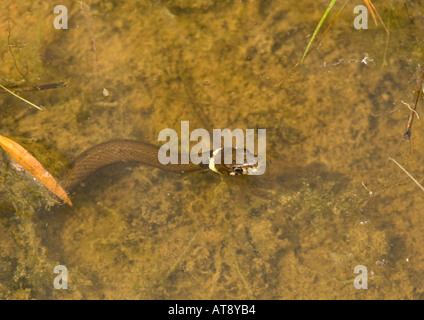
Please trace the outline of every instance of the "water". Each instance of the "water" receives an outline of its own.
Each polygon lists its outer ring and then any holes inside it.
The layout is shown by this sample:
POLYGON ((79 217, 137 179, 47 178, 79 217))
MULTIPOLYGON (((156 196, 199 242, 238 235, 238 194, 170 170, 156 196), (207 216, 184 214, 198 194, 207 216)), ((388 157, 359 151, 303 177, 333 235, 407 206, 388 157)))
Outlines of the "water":
MULTIPOLYGON (((8 156, 1 152, 0 298, 39 299, 216 299, 421 299, 422 293, 424 222, 422 208, 424 194, 388 157, 399 161, 418 181, 422 182, 423 130, 420 120, 414 120, 411 141, 402 139, 410 111, 401 101, 412 104, 417 83, 417 70, 423 59, 422 35, 424 6, 422 1, 374 3, 391 34, 370 19, 368 31, 353 28, 353 4, 349 4, 318 47, 309 54, 303 67, 290 71, 299 60, 329 1, 255 1, 252 20, 249 25, 251 1, 216 3, 207 0, 194 2, 178 1, 110 2, 92 1, 84 3, 93 30, 96 48, 94 52, 88 17, 77 2, 62 2, 69 10, 68 30, 53 29, 53 1, 17 5, 7 0, 0 11, 2 70, 2 84, 12 86, 25 75, 25 85, 67 81, 68 87, 49 91, 21 93, 25 98, 45 108, 41 112, 8 95, 2 95, 1 134, 22 143, 58 178, 79 153, 95 144, 115 138, 130 138, 157 144, 158 132, 168 127, 178 131, 182 120, 190 120, 190 129, 267 128, 267 171, 264 176, 230 179, 207 173, 176 175, 143 166, 115 166, 96 175, 71 196, 75 208, 65 207, 25 176, 11 169, 8 156), (69 276, 69 290, 55 290, 53 285, 55 265, 66 265, 69 276), (353 286, 357 264, 368 269, 368 290, 358 290, 353 286), (10 19, 10 43, 16 64, 8 48, 8 19, 10 19), (111 93, 103 96, 104 87, 111 93)), ((341 5, 336 4, 324 30, 341 5)), ((423 106, 421 99, 417 109, 419 116, 423 106)))

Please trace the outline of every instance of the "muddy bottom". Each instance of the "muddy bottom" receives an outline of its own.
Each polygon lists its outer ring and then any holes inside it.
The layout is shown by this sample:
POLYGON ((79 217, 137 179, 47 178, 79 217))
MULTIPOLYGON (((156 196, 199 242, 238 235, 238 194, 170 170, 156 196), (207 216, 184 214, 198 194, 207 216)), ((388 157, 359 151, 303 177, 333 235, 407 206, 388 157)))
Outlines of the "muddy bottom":
MULTIPOLYGON (((188 121, 192 129, 266 129, 266 173, 258 176, 222 177, 212 172, 174 174, 144 165, 120 164, 101 170, 69 194, 75 206, 68 207, 18 167, 5 152, 0 152, 0 299, 419 299, 423 298, 424 241, 423 190, 390 158, 396 160, 419 184, 424 178, 423 127, 419 118, 414 119, 409 140, 403 136, 416 99, 423 56, 422 38, 424 5, 422 1, 374 3, 385 25, 375 25, 370 13, 367 29, 354 29, 354 4, 349 3, 322 41, 310 53, 301 67, 295 68, 330 1, 253 1, 237 1, 232 3, 207 1, 113 1, 61 2, 68 10, 68 30, 54 29, 54 2, 41 1, 18 5, 7 0, 0 11, 2 65, 0 83, 7 87, 66 82, 66 88, 20 92, 25 99, 43 107, 42 112, 9 94, 1 94, 0 134, 12 138, 30 151, 60 181, 76 156, 93 145, 116 138, 135 139, 160 146, 159 131, 170 127, 180 135, 181 121, 188 121), (65 266, 69 277, 66 290, 55 289, 55 266, 65 266)), ((343 3, 336 4, 319 33, 323 34, 343 3)), ((422 98, 418 98, 416 113, 421 116, 422 98)))

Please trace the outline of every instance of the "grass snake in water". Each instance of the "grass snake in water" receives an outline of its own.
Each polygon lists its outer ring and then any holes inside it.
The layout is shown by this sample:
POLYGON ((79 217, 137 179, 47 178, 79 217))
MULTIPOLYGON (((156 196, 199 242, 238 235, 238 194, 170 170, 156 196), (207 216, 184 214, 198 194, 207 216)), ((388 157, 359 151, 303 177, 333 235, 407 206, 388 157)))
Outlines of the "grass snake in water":
POLYGON ((258 163, 249 161, 249 157, 246 156, 249 151, 243 149, 244 159, 243 163, 238 164, 236 161, 236 148, 231 148, 233 162, 230 164, 224 164, 224 149, 220 148, 215 150, 207 151, 209 161, 206 163, 195 164, 191 162, 187 164, 165 164, 160 163, 158 157, 159 147, 139 141, 133 140, 120 139, 101 143, 90 148, 77 157, 73 163, 71 169, 66 172, 64 179, 63 187, 69 191, 76 187, 94 173, 107 166, 117 163, 127 162, 144 164, 170 172, 181 173, 200 171, 210 169, 218 173, 226 175, 235 175, 248 174, 257 167, 258 163), (216 160, 221 157, 221 161, 216 160))

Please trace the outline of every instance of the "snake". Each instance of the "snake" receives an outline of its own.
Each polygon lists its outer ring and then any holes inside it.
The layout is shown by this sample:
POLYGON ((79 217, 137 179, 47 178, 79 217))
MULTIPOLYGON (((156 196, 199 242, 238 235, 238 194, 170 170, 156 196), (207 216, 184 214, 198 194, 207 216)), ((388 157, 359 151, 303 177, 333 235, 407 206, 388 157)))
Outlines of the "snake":
MULTIPOLYGON (((79 155, 73 162, 72 166, 65 174, 63 186, 68 191, 74 189, 93 174, 113 164, 120 163, 139 163, 163 170, 168 172, 181 173, 187 173, 208 170, 215 172, 222 175, 243 175, 250 174, 256 169, 258 165, 257 161, 249 160, 254 157, 247 157, 248 150, 243 149, 244 159, 242 163, 237 163, 236 158, 237 148, 231 148, 232 163, 225 165, 224 156, 227 148, 218 148, 214 150, 206 151, 208 161, 197 164, 190 162, 186 164, 181 163, 177 164, 162 164, 159 160, 158 153, 160 148, 154 145, 140 141, 127 139, 117 139, 98 144, 88 149, 79 155)), ((181 154, 179 154, 177 159, 181 159, 181 154)))

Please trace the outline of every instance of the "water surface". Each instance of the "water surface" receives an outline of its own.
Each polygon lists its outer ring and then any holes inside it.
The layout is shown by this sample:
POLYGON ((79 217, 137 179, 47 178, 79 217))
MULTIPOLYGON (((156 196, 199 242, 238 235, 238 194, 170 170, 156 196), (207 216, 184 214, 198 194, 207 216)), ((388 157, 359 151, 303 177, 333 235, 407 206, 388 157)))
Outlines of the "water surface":
MULTIPOLYGON (((355 30, 353 9, 360 1, 350 3, 317 48, 310 53, 303 66, 293 71, 329 1, 255 1, 250 23, 251 1, 86 1, 83 9, 76 1, 61 1, 69 10, 68 30, 56 30, 53 26, 55 3, 50 1, 16 2, 7 0, 0 9, 1 45, 1 84, 26 86, 65 81, 67 88, 21 94, 45 109, 41 112, 9 95, 1 94, 0 135, 11 137, 29 149, 59 179, 72 160, 88 147, 115 138, 132 138, 160 145, 156 138, 160 130, 170 128, 178 131, 182 120, 190 120, 190 128, 267 129, 267 170, 264 175, 224 180, 212 173, 177 175, 142 166, 114 166, 99 173, 72 194, 73 209, 61 203, 23 173, 15 170, 6 154, 1 151, 0 222, 0 298, 33 299, 420 299, 423 295, 424 194, 389 157, 396 159, 419 181, 423 181, 424 133, 421 121, 415 118, 409 142, 403 136, 410 111, 404 103, 413 104, 419 66, 423 64, 423 1, 374 2, 390 33, 370 19, 368 30, 355 30), (55 290, 53 284, 55 265, 65 265, 69 273, 69 290, 55 290), (356 290, 353 284, 357 264, 368 269, 368 290, 356 290)), ((341 6, 341 0, 334 8, 324 30, 341 6)), ((423 107, 420 99, 417 110, 419 116, 423 107)))

